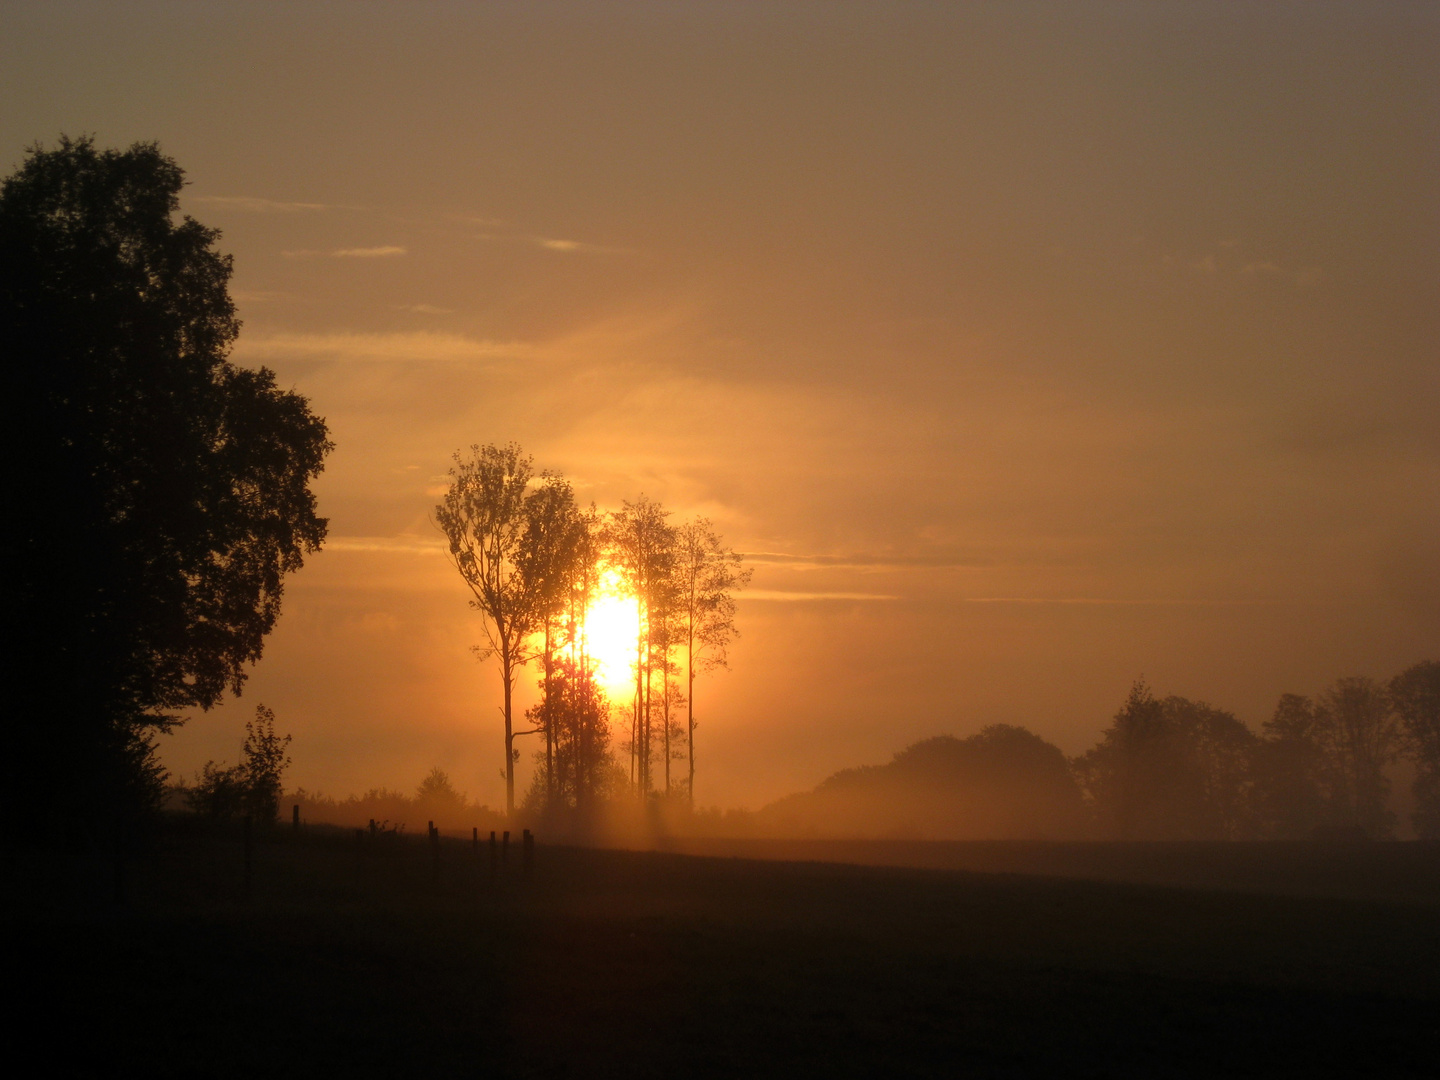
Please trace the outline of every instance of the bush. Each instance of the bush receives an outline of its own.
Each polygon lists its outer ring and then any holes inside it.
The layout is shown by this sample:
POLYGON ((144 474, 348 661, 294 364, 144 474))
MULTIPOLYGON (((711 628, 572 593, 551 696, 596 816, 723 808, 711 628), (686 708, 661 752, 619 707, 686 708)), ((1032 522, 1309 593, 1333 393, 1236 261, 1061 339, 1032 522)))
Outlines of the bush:
POLYGON ((208 761, 198 775, 195 786, 185 796, 192 811, 218 820, 247 815, 261 823, 273 823, 278 814, 283 772, 291 762, 285 751, 291 740, 291 735, 277 736, 273 711, 261 704, 256 709, 255 719, 247 722, 241 763, 230 768, 208 761))

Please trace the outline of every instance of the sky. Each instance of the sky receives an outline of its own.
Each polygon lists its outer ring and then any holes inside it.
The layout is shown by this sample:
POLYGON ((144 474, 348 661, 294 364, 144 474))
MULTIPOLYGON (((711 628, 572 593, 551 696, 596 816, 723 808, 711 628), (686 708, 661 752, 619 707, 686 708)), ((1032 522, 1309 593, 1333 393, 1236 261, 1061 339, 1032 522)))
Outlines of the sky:
POLYGON ((336 448, 315 487, 331 538, 286 585, 284 612, 240 698, 193 719, 163 743, 163 760, 182 779, 209 759, 236 761, 245 720, 262 701, 294 737, 289 783, 340 796, 378 786, 411 788, 437 764, 474 799, 504 805, 498 675, 469 653, 482 632, 431 519, 457 449, 514 440, 604 510, 645 493, 684 519, 703 513, 756 572, 740 603, 730 668, 697 684, 697 802, 751 808, 937 733, 966 736, 993 722, 1022 724, 1074 755, 1093 745, 1135 680, 1229 709, 1257 728, 1283 692, 1313 693, 1345 674, 1391 675, 1440 651, 1440 6, 1367 3, 277 5, 0 3, 0 172, 18 166, 28 145, 86 132, 110 147, 153 139, 188 172, 182 211, 222 230, 243 328, 232 359, 271 368, 328 420, 336 448))

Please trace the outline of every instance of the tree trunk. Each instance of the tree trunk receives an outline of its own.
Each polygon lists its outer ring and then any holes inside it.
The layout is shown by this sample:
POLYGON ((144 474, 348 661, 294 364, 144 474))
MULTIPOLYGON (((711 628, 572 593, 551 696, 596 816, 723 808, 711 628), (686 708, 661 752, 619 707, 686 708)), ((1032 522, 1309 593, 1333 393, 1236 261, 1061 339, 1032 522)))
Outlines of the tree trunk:
POLYGON ((693 742, 693 736, 695 724, 693 712, 693 689, 695 678, 693 664, 693 627, 689 632, 687 640, 687 723, 688 797, 689 805, 692 811, 694 807, 694 780, 695 772, 693 742))
POLYGON ((503 702, 505 737, 506 765, 505 769, 506 785, 507 816, 513 819, 515 810, 514 801, 514 778, 513 767, 514 763, 513 742, 512 705, 513 672, 507 650, 502 656, 503 702))
POLYGON ((551 619, 547 614, 545 621, 544 644, 544 703, 540 714, 544 718, 546 741, 546 807, 547 813, 554 804, 556 784, 554 764, 554 721, 557 710, 553 698, 553 665, 551 619))

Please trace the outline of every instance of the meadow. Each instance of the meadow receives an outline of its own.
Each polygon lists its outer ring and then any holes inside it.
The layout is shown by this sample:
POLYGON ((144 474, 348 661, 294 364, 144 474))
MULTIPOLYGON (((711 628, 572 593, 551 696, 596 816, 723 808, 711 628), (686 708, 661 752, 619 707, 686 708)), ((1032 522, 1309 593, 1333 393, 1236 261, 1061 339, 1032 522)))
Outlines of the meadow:
POLYGON ((1285 845, 957 844, 706 841, 703 854, 539 845, 527 871, 517 844, 492 868, 488 844, 327 828, 279 829, 255 838, 248 895, 239 827, 170 817, 125 869, 121 904, 111 863, 30 850, 11 850, 7 894, 13 977, 29 990, 12 1030, 63 1021, 72 1036, 43 1045, 49 1073, 247 1076, 493 1075, 498 1076, 988 1076, 1433 1075, 1440 1062, 1435 1020, 1440 999, 1440 852, 1428 844, 1285 845))

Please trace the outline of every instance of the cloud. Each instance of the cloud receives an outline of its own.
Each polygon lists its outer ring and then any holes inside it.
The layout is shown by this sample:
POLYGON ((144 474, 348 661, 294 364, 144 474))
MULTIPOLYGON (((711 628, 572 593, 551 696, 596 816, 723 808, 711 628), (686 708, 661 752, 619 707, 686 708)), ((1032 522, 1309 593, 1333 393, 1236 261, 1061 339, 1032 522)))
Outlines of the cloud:
POLYGON ((568 253, 575 252, 605 254, 626 254, 631 253, 631 249, 603 245, 568 239, 536 236, 527 238, 542 248, 549 251, 568 253))
POLYGON ((440 307, 427 304, 415 304, 411 305, 396 305, 397 310, 420 314, 428 314, 433 315, 453 313, 453 309, 440 307))
POLYGON ((620 254, 627 253, 628 249, 612 247, 571 239, 533 235, 527 235, 503 232, 484 231, 473 235, 475 240, 532 244, 545 250, 560 253, 601 253, 620 254))
POLYGON ((243 336, 237 342, 233 354, 239 360, 263 362, 277 359, 388 362, 470 362, 517 358, 536 355, 537 349, 528 343, 479 340, 460 335, 431 332, 397 333, 283 333, 243 336))
POLYGON ((482 228, 493 229, 500 229, 509 228, 511 223, 504 219, 480 216, 466 215, 456 215, 452 219, 462 223, 482 228))
POLYGON ((434 538, 414 536, 377 537, 371 536, 334 536, 327 538, 323 549, 328 552, 378 552, 432 555, 446 550, 446 541, 438 535, 434 538))
POLYGON ((860 601, 894 601, 900 598, 893 595, 850 592, 809 592, 766 590, 748 590, 738 595, 739 599, 766 602, 860 601))
POLYGON ((960 602, 976 604, 1047 605, 1067 605, 1125 607, 1186 607, 1219 608, 1269 606, 1274 602, 1263 600, 1204 600, 1182 599, 1122 599, 1091 597, 1030 597, 996 596, 992 597, 962 597, 960 602))
POLYGON ((376 258, 398 256, 407 254, 407 250, 404 246, 387 245, 383 246, 339 249, 331 252, 331 257, 354 258, 376 258))
POLYGON ((938 553, 909 556, 877 555, 863 553, 846 555, 802 555, 772 552, 741 552, 740 556, 748 562, 781 566, 791 569, 840 569, 895 570, 915 568, 938 569, 992 565, 993 560, 987 558, 963 557, 954 553, 938 553))
POLYGON ((340 258, 378 258, 399 256, 407 254, 407 250, 404 246, 390 245, 382 246, 337 249, 327 252, 310 249, 302 249, 281 251, 283 257, 295 259, 304 259, 321 257, 340 258))
POLYGON ((330 208, 326 204, 303 202, 276 201, 263 198, 246 196, 192 196, 193 202, 249 213, 292 213, 322 211, 330 208))

